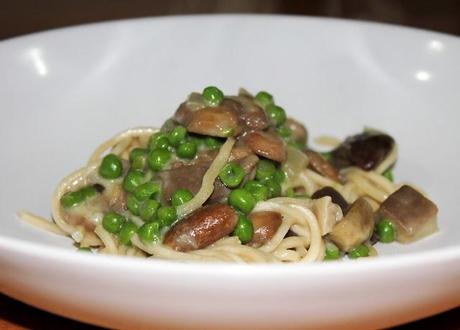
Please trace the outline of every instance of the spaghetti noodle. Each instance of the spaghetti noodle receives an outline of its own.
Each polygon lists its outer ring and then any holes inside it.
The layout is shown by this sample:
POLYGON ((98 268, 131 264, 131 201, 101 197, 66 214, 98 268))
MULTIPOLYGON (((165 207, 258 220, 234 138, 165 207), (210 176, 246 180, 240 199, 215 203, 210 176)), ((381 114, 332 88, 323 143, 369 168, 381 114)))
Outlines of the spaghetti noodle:
MULTIPOLYGON (((395 143, 372 159, 372 168, 361 169, 353 153, 355 145, 349 146, 328 138, 322 142, 335 145, 334 151, 319 158, 305 143, 307 130, 298 122, 289 127, 303 127, 300 132, 293 132, 283 126, 285 118, 284 110, 274 104, 269 93, 262 92, 253 97, 245 91, 238 96, 224 98, 216 87, 209 87, 181 105, 172 120, 160 130, 146 127, 127 130, 102 143, 93 153, 85 166, 66 177, 59 183, 52 198, 52 222, 24 211, 17 214, 28 223, 54 233, 71 237, 80 248, 90 247, 101 253, 185 261, 269 262, 310 262, 337 258, 346 253, 351 257, 366 248, 372 252, 370 233, 379 236, 382 242, 388 239, 388 233, 379 229, 384 219, 375 225, 374 218, 385 211, 385 204, 403 188, 391 181, 389 169, 396 162, 397 148, 395 143), (363 233, 349 233, 342 237, 342 230, 354 227, 367 227, 364 237, 356 240, 363 233), (352 163, 342 167, 344 155, 349 155, 352 163), (334 192, 317 197, 326 190, 334 192), (219 215, 212 212, 216 209, 222 210, 219 215), (260 223, 253 219, 258 214, 260 223), (344 200, 341 206, 337 196, 344 200)), ((372 135, 344 141, 350 144, 368 140, 387 143, 391 138, 376 138, 376 133, 362 133, 372 135)), ((394 219, 384 230, 393 229, 392 240, 397 239, 395 230, 402 219, 394 219)))

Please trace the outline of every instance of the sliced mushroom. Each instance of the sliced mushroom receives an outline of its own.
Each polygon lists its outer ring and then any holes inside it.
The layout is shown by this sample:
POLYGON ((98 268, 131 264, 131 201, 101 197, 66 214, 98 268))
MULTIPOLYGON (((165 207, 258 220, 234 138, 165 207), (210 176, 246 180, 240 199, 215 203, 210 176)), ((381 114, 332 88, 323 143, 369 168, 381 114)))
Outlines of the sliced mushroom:
POLYGON ((205 135, 219 137, 237 136, 242 130, 239 121, 238 113, 227 108, 220 106, 218 107, 209 107, 198 110, 193 113, 189 122, 186 127, 189 132, 205 135))
POLYGON ((410 186, 405 185, 389 196, 382 204, 378 212, 379 216, 387 218, 391 220, 396 229, 396 240, 402 243, 409 243, 429 235, 437 230, 437 223, 436 218, 438 210, 435 204, 410 186))
POLYGON ((233 231, 238 219, 236 211, 226 204, 214 204, 200 208, 174 225, 165 235, 163 243, 175 250, 184 252, 193 250, 202 249, 229 234, 233 231))
MULTIPOLYGON (((187 189, 195 195, 199 190, 201 186, 203 177, 210 165, 212 161, 205 161, 189 165, 183 165, 167 170, 161 171, 157 174, 162 183, 162 198, 164 202, 169 201, 173 193, 180 188, 187 189)), ((220 200, 228 195, 229 190, 216 179, 213 192, 209 199, 211 201, 220 200)))
POLYGON ((282 218, 281 214, 277 212, 267 211, 262 211, 258 212, 253 212, 248 216, 251 221, 253 225, 254 231, 253 238, 248 244, 256 248, 261 246, 270 241, 277 231, 280 226, 282 222, 282 218))
POLYGON ((308 167, 312 169, 316 172, 333 180, 337 182, 340 182, 339 174, 336 168, 330 163, 326 160, 318 153, 312 150, 306 149, 305 153, 308 157, 309 160, 308 167))
POLYGON ((335 243, 342 251, 348 251, 353 248, 354 248, 367 241, 372 235, 374 227, 374 223, 372 207, 370 205, 364 198, 359 198, 350 206, 348 211, 341 221, 336 224, 329 235, 329 239, 335 243))
POLYGON ((338 205, 341 209, 343 213, 346 213, 349 206, 347 201, 344 198, 338 191, 331 187, 327 186, 320 189, 315 192, 311 197, 313 199, 317 199, 321 198, 325 196, 330 196, 332 200, 333 203, 338 205))
POLYGON ((255 153, 266 158, 279 162, 283 162, 286 158, 286 150, 284 142, 277 136, 266 132, 258 131, 253 131, 244 136, 242 140, 244 144, 245 144, 255 153))
MULTIPOLYGON (((179 188, 186 189, 193 193, 195 195, 201 187, 203 177, 211 164, 212 160, 205 160, 188 164, 177 163, 176 166, 169 169, 158 172, 157 176, 162 181, 162 198, 164 202, 169 201, 173 193, 179 188)), ((207 201, 207 203, 213 203, 222 201, 227 197, 230 191, 226 186, 222 184, 220 180, 216 179, 214 183, 214 189, 211 195, 207 201)), ((246 175, 244 180, 246 181, 258 162, 258 157, 252 153, 247 156, 233 160, 242 167, 246 175)), ((242 152, 239 156, 245 156, 242 152)))
POLYGON ((286 125, 291 131, 291 133, 290 138, 297 142, 299 142, 305 145, 307 141, 308 135, 308 133, 304 125, 295 120, 291 118, 288 118, 285 123, 285 127, 286 125))
POLYGON ((356 166, 366 170, 371 170, 377 167, 389 154, 393 148, 395 143, 392 137, 385 134, 374 132, 365 132, 347 138, 344 142, 331 152, 331 162, 339 169, 340 169, 352 166, 356 166))
POLYGON ((242 122, 245 127, 244 131, 259 130, 264 130, 269 127, 269 122, 264 110, 255 103, 252 97, 248 96, 236 96, 228 98, 231 100, 241 105, 240 112, 240 118, 242 122))
POLYGON ((103 195, 105 199, 106 199, 111 210, 118 212, 122 212, 122 211, 126 210, 125 203, 126 205, 126 193, 122 187, 122 186, 118 184, 113 184, 115 185, 109 185, 108 189, 105 190, 103 195))

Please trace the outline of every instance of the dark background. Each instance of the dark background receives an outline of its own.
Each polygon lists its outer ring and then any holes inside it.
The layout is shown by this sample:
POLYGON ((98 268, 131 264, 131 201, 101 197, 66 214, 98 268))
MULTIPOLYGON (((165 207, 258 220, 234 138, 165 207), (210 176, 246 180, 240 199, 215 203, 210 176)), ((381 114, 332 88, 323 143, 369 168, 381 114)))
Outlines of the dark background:
POLYGON ((460 35, 460 1, 454 0, 315 0, 308 1, 290 0, 169 0, 16 0, 0 0, 0 39, 48 29, 78 24, 136 17, 185 14, 220 13, 244 13, 287 14, 334 17, 365 20, 405 25, 460 35))
MULTIPOLYGON (((303 15, 333 17, 364 20, 397 24, 460 35, 460 1, 450 0, 337 0, 314 0, 308 1, 286 0, 171 0, 22 0, 0 0, 0 40, 29 33, 55 28, 92 22, 150 16, 189 14, 220 13, 247 13, 303 15)), ((51 315, 28 306, 0 294, 0 330, 6 329, 41 328, 92 329, 96 328, 51 315)), ((423 320, 411 323, 396 329, 460 329, 460 308, 423 320)))

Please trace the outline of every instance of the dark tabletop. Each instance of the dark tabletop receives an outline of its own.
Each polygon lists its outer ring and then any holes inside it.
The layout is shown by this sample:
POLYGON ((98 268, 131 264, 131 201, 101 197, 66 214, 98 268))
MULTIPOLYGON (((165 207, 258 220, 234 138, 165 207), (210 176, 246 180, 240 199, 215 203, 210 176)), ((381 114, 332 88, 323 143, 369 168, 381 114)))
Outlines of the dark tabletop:
MULTIPOLYGON (((49 0, 0 0, 0 40, 28 33, 54 28, 78 24, 108 20, 150 16, 185 14, 220 13, 243 13, 288 14, 347 18, 391 23, 439 31, 460 36, 460 1, 454 0, 341 0, 312 0, 308 1, 286 0, 228 0, 224 1, 208 0, 175 0, 163 1, 141 0, 49 0)), ((0 294, 0 329, 101 329, 47 313, 0 294)), ((395 328, 396 329, 460 329, 460 307, 444 313, 395 328)))

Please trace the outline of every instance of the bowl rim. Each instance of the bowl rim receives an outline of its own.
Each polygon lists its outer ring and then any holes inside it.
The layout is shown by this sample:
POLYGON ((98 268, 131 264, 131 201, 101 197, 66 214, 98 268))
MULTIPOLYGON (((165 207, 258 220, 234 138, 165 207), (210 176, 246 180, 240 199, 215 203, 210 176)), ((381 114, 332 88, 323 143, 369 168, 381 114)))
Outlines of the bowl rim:
MULTIPOLYGON (((212 272, 227 273, 235 271, 251 274, 263 272, 264 276, 268 274, 277 274, 287 272, 314 273, 327 271, 333 273, 347 271, 361 271, 365 269, 403 267, 408 267, 434 262, 460 260, 460 245, 448 246, 426 251, 419 251, 375 258, 366 258, 348 262, 343 262, 275 264, 268 263, 250 264, 244 264, 209 262, 183 262, 153 259, 148 261, 138 258, 76 253, 72 250, 40 243, 30 242, 0 233, 0 250, 10 253, 16 253, 33 257, 42 257, 51 261, 65 263, 76 262, 95 267, 129 267, 137 270, 164 269, 175 272, 192 271, 200 273, 212 271, 212 272)), ((0 50, 13 44, 74 31, 88 31, 94 29, 112 28, 119 25, 154 24, 161 21, 206 20, 224 19, 231 20, 247 19, 265 21, 287 21, 300 20, 312 22, 318 24, 353 25, 365 28, 394 30, 441 37, 452 42, 460 42, 460 37, 450 34, 418 28, 386 23, 340 18, 277 14, 232 13, 228 14, 173 15, 163 16, 152 16, 112 20, 61 27, 8 38, 0 41, 0 50)))
POLYGON ((197 19, 204 20, 213 20, 218 18, 229 19, 273 20, 286 20, 290 21, 297 20, 303 20, 318 23, 353 25, 364 27, 404 30, 408 32, 437 35, 455 40, 460 40, 460 36, 449 33, 411 26, 406 26, 393 23, 379 22, 361 19, 344 18, 290 14, 270 14, 248 13, 206 13, 202 14, 179 14, 156 16, 145 16, 129 18, 114 19, 70 25, 46 29, 10 37, 0 40, 0 46, 4 44, 23 40, 29 38, 45 36, 60 33, 64 33, 68 30, 74 30, 100 28, 117 25, 144 24, 161 21, 188 20, 193 20, 197 19))

